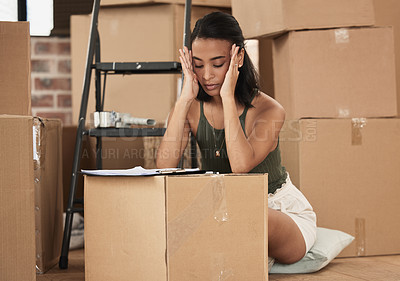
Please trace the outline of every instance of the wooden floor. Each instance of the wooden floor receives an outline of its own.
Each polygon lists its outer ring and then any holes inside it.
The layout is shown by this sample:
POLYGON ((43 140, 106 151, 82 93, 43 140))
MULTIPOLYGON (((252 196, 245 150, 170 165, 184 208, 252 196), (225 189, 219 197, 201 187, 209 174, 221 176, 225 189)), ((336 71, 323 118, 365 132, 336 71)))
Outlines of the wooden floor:
MULTIPOLYGON (((289 275, 282 275, 274 274, 269 276, 269 280, 299 280, 304 281, 308 280, 317 281, 340 281, 345 280, 354 281, 361 280, 394 281, 400 281, 400 255, 394 256, 367 257, 357 258, 342 258, 333 260, 327 267, 316 273, 309 274, 289 275)), ((66 270, 61 270, 56 266, 45 274, 41 275, 37 275, 37 281, 84 281, 84 250, 75 250, 70 252, 69 257, 69 268, 66 270)), ((249 281, 251 280, 242 280, 249 281)))

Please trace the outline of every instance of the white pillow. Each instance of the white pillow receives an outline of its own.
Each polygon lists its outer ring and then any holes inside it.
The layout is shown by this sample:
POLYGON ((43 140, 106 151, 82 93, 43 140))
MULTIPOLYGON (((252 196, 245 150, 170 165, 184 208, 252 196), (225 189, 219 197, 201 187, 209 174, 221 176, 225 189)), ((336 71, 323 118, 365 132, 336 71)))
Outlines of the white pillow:
POLYGON ((308 273, 315 272, 321 269, 331 262, 338 254, 354 240, 354 237, 348 234, 338 230, 334 230, 318 227, 317 230, 317 238, 314 245, 305 256, 304 258, 297 262, 289 265, 276 263, 272 266, 270 273, 285 273, 289 274, 302 273, 308 273))

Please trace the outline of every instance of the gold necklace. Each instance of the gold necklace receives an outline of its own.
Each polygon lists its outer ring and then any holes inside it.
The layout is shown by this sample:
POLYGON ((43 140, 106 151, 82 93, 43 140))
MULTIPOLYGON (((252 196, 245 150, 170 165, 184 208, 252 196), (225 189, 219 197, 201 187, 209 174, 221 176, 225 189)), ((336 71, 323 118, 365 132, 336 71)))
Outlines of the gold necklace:
POLYGON ((221 150, 223 146, 225 141, 225 137, 224 137, 220 147, 221 148, 217 149, 216 140, 215 127, 214 129, 215 124, 215 120, 214 122, 212 107, 211 109, 211 112, 213 124, 212 129, 214 140, 215 155, 216 157, 220 157, 221 155, 221 150))

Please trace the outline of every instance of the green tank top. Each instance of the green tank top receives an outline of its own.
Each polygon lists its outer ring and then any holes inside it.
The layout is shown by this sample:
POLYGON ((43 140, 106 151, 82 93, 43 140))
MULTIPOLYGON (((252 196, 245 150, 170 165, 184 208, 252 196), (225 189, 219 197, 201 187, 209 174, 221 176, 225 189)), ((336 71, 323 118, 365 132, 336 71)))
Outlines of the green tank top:
MULTIPOLYGON (((204 106, 202 100, 200 103, 200 117, 197 130, 196 137, 197 142, 200 148, 202 159, 202 169, 215 172, 224 173, 232 173, 229 160, 226 149, 225 137, 225 133, 224 129, 213 129, 204 114, 204 106), (216 157, 215 151, 220 150, 220 156, 216 157)), ((287 176, 286 169, 281 164, 281 158, 279 146, 279 139, 276 149, 270 152, 264 160, 248 173, 268 173, 268 192, 273 193, 285 183, 287 176)), ((247 106, 239 117, 242 129, 245 134, 245 120, 248 109, 247 106)))

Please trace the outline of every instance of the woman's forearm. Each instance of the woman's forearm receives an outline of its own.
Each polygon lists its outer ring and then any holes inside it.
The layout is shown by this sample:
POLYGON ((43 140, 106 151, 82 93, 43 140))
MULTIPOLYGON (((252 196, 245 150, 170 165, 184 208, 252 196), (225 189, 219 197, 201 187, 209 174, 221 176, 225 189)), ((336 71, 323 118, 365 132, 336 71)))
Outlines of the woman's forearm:
POLYGON ((241 126, 237 109, 235 101, 233 98, 227 98, 223 99, 224 115, 225 137, 226 144, 227 148, 227 152, 229 159, 231 167, 232 172, 237 173, 242 173, 250 171, 253 168, 251 159, 253 159, 254 152, 252 147, 245 135, 241 126))
POLYGON ((192 101, 186 101, 182 99, 179 99, 176 104, 174 109, 169 119, 167 128, 157 152, 157 159, 156 163, 158 168, 168 168, 177 167, 188 142, 188 139, 190 128, 187 122, 187 115, 192 101))

